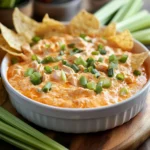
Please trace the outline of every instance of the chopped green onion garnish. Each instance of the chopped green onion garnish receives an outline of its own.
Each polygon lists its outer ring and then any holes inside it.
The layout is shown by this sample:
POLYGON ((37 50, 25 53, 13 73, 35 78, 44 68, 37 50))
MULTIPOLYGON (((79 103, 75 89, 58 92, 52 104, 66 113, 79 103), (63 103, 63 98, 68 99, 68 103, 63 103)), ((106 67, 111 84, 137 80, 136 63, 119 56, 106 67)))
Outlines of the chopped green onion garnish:
POLYGON ((85 40, 86 36, 85 34, 80 34, 80 37, 85 40))
POLYGON ((117 57, 113 54, 109 56, 109 63, 113 62, 114 63, 118 63, 117 57))
POLYGON ((138 70, 134 70, 133 74, 136 76, 142 75, 140 74, 142 73, 138 70))
POLYGON ((52 68, 50 66, 46 66, 44 67, 45 73, 49 74, 52 73, 52 68))
POLYGON ((91 57, 90 57, 85 61, 87 62, 87 66, 90 67, 90 66, 94 66, 95 60, 91 57))
POLYGON ((114 69, 113 68, 109 68, 108 71, 108 77, 113 77, 114 75, 114 69))
POLYGON ((35 55, 32 55, 31 59, 34 61, 35 60, 39 63, 40 63, 40 59, 35 55))
POLYGON ((127 61, 128 55, 124 54, 123 54, 121 58, 120 57, 119 62, 124 63, 127 61))
POLYGON ((78 72, 80 70, 78 66, 74 64, 72 64, 71 67, 75 72, 78 72))
POLYGON ((102 45, 98 45, 98 50, 101 55, 104 55, 108 52, 104 49, 104 46, 102 45))
POLYGON ((93 74, 94 74, 97 79, 100 75, 100 72, 96 69, 91 67, 91 69, 89 66, 89 71, 93 74))
POLYGON ((100 54, 103 55, 104 55, 108 52, 106 50, 102 49, 101 51, 100 49, 100 54))
POLYGON ((52 83, 51 82, 47 82, 43 88, 42 87, 42 91, 46 93, 51 90, 52 83))
POLYGON ((111 62, 109 65, 109 68, 113 68, 114 69, 118 67, 118 63, 111 62))
POLYGON ((74 48, 75 46, 75 44, 73 43, 69 44, 68 45, 69 48, 74 48))
POLYGON ((58 70, 60 68, 58 66, 54 66, 53 69, 58 70))
POLYGON ((88 82, 86 77, 82 76, 81 76, 79 80, 80 84, 82 87, 86 87, 87 86, 87 82, 88 82))
POLYGON ((45 44, 46 49, 47 48, 50 48, 50 44, 45 44))
POLYGON ((32 55, 31 59, 33 60, 37 60, 38 59, 36 55, 32 55))
POLYGON ((123 82, 124 78, 125 78, 123 73, 120 73, 116 75, 116 77, 118 80, 122 80, 123 82))
POLYGON ((102 84, 100 83, 99 82, 96 86, 95 92, 98 94, 102 92, 102 84))
POLYGON ((74 55, 74 54, 83 52, 84 51, 77 48, 74 48, 71 52, 70 50, 70 55, 74 55))
POLYGON ((109 88, 111 85, 111 80, 108 78, 101 78, 98 84, 99 84, 104 88, 109 88))
POLYGON ((30 76, 32 73, 33 75, 34 69, 32 68, 28 68, 24 74, 25 77, 30 76))
POLYGON ((46 64, 52 62, 57 62, 61 60, 62 58, 60 56, 54 57, 56 58, 49 56, 47 57, 45 57, 42 61, 41 63, 46 64))
POLYGON ((99 51, 94 51, 90 54, 95 55, 99 55, 99 51))
POLYGON ((11 64, 15 64, 19 62, 18 58, 14 57, 12 58, 11 59, 11 64))
POLYGON ((42 75, 38 72, 34 72, 34 73, 30 75, 30 81, 33 83, 31 84, 37 85, 41 83, 42 81, 42 75))
POLYGON ((32 41, 36 43, 40 41, 42 39, 38 36, 34 36, 32 39, 32 41))
POLYGON ((87 62, 85 60, 84 61, 82 57, 77 58, 74 62, 75 64, 80 65, 87 66, 87 62))
POLYGON ((65 72, 62 70, 61 71, 61 77, 64 82, 68 81, 67 80, 65 72))
POLYGON ((95 90, 96 88, 96 83, 92 81, 87 83, 87 88, 91 90, 95 90))
POLYGON ((43 65, 44 64, 46 64, 52 62, 56 62, 55 58, 54 58, 50 56, 46 57, 42 60, 43 65))
POLYGON ((109 57, 109 66, 110 70, 117 68, 118 64, 118 60, 116 56, 113 54, 110 56, 109 57))
POLYGON ((61 44, 60 47, 60 49, 64 51, 66 49, 66 45, 65 44, 61 44))
POLYGON ((103 58, 101 56, 98 60, 98 62, 103 62, 103 58))
POLYGON ((72 65, 70 63, 65 60, 62 60, 62 64, 70 67, 72 65))
POLYGON ((127 95, 128 94, 128 90, 125 88, 121 88, 119 92, 120 95, 123 96, 127 95))
POLYGON ((104 50, 104 46, 100 44, 99 46, 98 44, 98 51, 102 50, 103 48, 104 50))

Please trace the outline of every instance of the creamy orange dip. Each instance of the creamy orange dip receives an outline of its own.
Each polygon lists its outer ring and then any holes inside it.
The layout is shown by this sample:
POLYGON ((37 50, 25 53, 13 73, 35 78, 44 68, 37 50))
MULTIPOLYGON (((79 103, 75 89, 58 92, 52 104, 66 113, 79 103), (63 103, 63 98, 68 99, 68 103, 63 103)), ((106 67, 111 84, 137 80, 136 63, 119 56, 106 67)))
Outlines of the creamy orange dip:
POLYGON ((145 84, 147 80, 146 72, 144 66, 141 66, 137 72, 134 71, 131 66, 131 60, 132 52, 124 51, 119 48, 115 48, 109 45, 109 43, 105 39, 97 37, 91 37, 82 35, 79 37, 75 37, 68 35, 64 35, 66 36, 60 37, 54 36, 48 39, 41 39, 37 41, 33 44, 26 44, 22 46, 22 50, 26 56, 19 62, 10 65, 8 71, 8 79, 11 85, 18 91, 24 95, 34 100, 48 105, 61 107, 68 108, 87 108, 98 107, 115 104, 128 98, 139 91, 145 84), (37 71, 40 75, 40 81, 37 83, 32 82, 32 77, 30 75, 37 71), (44 90, 44 88, 47 83, 51 83, 47 87, 49 88, 44 90))

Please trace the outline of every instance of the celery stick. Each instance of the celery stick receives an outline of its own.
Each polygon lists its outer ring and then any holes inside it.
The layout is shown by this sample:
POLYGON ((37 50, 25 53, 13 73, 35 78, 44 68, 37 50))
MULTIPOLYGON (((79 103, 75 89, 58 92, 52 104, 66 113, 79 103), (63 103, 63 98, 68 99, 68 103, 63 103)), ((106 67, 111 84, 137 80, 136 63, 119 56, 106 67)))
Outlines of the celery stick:
POLYGON ((147 29, 135 32, 132 33, 133 37, 142 43, 146 45, 150 45, 150 28, 148 29, 147 29))
POLYGON ((132 25, 130 24, 135 24, 141 22, 139 21, 145 17, 149 16, 148 13, 148 11, 144 10, 131 17, 118 23, 117 24, 117 29, 119 30, 123 30, 128 28, 128 26, 132 25))
POLYGON ((128 11, 130 8, 130 7, 134 0, 129 0, 128 3, 125 4, 125 5, 120 8, 111 21, 112 22, 118 22, 122 21, 122 20, 124 16, 128 11))
POLYGON ((24 143, 25 144, 29 145, 38 149, 45 150, 51 150, 53 149, 49 146, 40 141, 33 137, 19 130, 14 128, 11 126, 10 126, 7 124, 1 121, 0 122, 0 133, 2 133, 15 139, 24 143))
POLYGON ((130 7, 127 12, 123 17, 123 21, 124 20, 132 16, 138 12, 142 6, 143 4, 142 0, 133 0, 131 5, 130 6, 130 7))
POLYGON ((19 148, 23 150, 36 150, 36 149, 22 143, 18 141, 16 141, 16 140, 5 135, 0 133, 0 139, 1 139, 19 148))
POLYGON ((138 22, 137 23, 135 22, 134 24, 130 24, 128 27, 128 28, 130 31, 131 32, 138 31, 143 29, 150 28, 150 15, 147 16, 143 18, 138 22))
POLYGON ((102 22, 107 18, 109 18, 109 16, 110 16, 114 13, 122 6, 128 2, 128 0, 112 0, 112 1, 108 3, 97 11, 94 15, 102 22))
POLYGON ((53 140, 48 137, 32 127, 27 124, 13 115, 11 114, 7 111, 1 107, 0 108, 0 119, 4 121, 8 124, 9 124, 14 127, 20 130, 25 132, 46 144, 52 147, 57 150, 67 150, 67 148, 66 148, 60 144, 53 140))

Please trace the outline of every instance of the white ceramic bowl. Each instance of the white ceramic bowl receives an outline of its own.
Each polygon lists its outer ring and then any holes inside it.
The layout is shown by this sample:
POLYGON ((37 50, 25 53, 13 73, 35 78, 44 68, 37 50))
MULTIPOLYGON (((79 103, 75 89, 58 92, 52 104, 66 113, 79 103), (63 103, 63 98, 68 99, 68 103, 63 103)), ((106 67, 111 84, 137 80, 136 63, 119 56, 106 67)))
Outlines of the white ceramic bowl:
MULTIPOLYGON (((9 83, 7 79, 7 72, 9 61, 10 63, 9 55, 7 54, 3 60, 2 62, 1 71, 2 78, 6 89, 9 95, 11 101, 13 105, 17 110, 20 114, 30 121, 42 127, 53 130, 57 131, 75 133, 82 133, 95 132, 110 129, 123 124, 124 123, 128 121, 140 112, 143 107, 144 107, 149 88, 150 82, 150 57, 146 60, 145 64, 147 68, 148 73, 148 77, 149 79, 146 85, 136 94, 130 98, 126 100, 114 105, 97 108, 76 109, 66 108, 62 108, 50 106, 37 102, 28 98, 21 94, 12 87, 9 83)), ((137 52, 141 52, 148 51, 146 47, 145 47, 141 44, 139 42, 135 41, 134 51, 137 52)))

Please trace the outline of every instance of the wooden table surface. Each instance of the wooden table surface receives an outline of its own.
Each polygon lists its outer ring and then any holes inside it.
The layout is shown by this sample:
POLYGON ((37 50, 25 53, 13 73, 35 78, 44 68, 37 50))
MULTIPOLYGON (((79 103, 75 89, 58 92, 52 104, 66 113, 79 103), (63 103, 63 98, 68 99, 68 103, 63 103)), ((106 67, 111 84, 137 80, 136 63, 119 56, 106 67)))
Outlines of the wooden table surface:
MULTIPOLYGON (((0 140, 0 150, 19 150, 13 146, 9 144, 4 142, 5 141, 0 140)), ((144 142, 138 149, 139 150, 150 150, 150 138, 144 142)), ((149 10, 150 12, 150 0, 143 0, 144 4, 143 8, 149 10)), ((69 136, 65 139, 68 139, 72 136, 64 134, 64 136, 69 136)), ((53 136, 52 134, 51 136, 53 136)), ((66 142, 67 144, 67 141, 66 142)))

